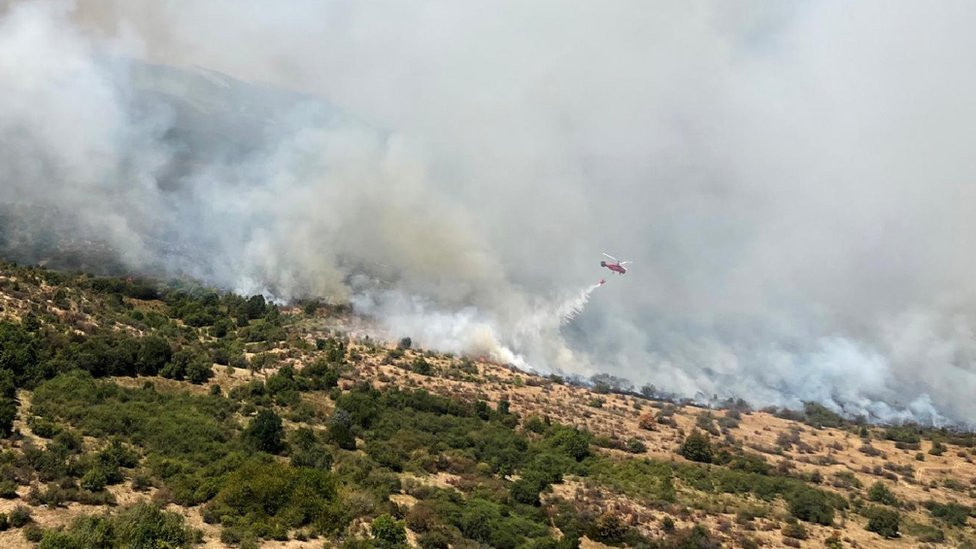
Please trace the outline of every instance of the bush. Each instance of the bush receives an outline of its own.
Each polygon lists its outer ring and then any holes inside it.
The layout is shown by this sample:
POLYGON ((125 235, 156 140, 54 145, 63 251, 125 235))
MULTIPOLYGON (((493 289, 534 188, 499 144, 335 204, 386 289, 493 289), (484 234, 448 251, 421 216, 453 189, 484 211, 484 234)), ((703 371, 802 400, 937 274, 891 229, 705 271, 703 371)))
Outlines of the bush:
POLYGON ((161 510, 158 506, 147 503, 138 503, 121 511, 115 516, 82 516, 74 520, 65 531, 49 530, 44 534, 38 549, 64 549, 84 547, 113 547, 154 548, 159 547, 190 548, 194 541, 194 534, 185 524, 184 518, 179 514, 161 510))
POLYGON ((123 510, 113 521, 115 534, 119 546, 128 547, 188 547, 193 540, 193 535, 184 523, 183 517, 176 513, 165 511, 154 505, 147 503, 139 503, 123 510))
POLYGON ((619 516, 611 512, 605 512, 596 519, 592 530, 593 538, 598 541, 609 543, 619 543, 623 541, 628 532, 628 527, 619 516))
POLYGON ((898 504, 898 500, 890 490, 886 486, 883 482, 878 481, 871 486, 868 492, 868 499, 871 501, 893 506, 898 504))
POLYGON ((791 520, 784 525, 781 532, 785 537, 801 540, 804 540, 808 538, 808 532, 802 525, 794 520, 791 520))
POLYGON ((326 360, 320 358, 305 367, 297 373, 297 376, 308 380, 311 389, 318 390, 331 388, 337 386, 339 378, 339 372, 326 360))
POLYGON ((945 533, 940 529, 936 527, 927 525, 916 525, 913 532, 911 532, 920 542, 929 543, 943 543, 945 540, 945 533))
POLYGON ((212 364, 208 358, 185 349, 174 354, 170 362, 159 371, 159 375, 166 378, 178 380, 182 380, 187 379, 194 383, 202 383, 212 376, 212 364))
POLYGON ((186 365, 185 375, 187 380, 195 384, 201 384, 213 377, 212 364, 209 360, 201 356, 199 356, 186 365))
POLYGON ((924 505, 933 516, 952 526, 964 526, 967 521, 967 517, 971 514, 972 510, 967 506, 952 502, 944 504, 937 503, 933 501, 927 501, 924 505))
POLYGON ((337 494, 336 481, 329 472, 312 469, 296 469, 276 461, 267 462, 247 461, 227 477, 226 481, 216 496, 205 508, 206 516, 219 517, 224 526, 234 526, 260 537, 280 539, 290 530, 312 524, 322 532, 331 532, 345 526, 333 504, 337 494))
POLYGON ((329 440, 340 448, 347 450, 356 450, 356 445, 355 435, 352 432, 352 423, 351 414, 343 409, 339 408, 333 414, 329 422, 328 434, 329 440))
POLYGON ((173 354, 172 349, 167 341, 160 337, 151 335, 144 338, 140 341, 140 345, 137 357, 137 363, 136 368, 138 373, 142 375, 153 376, 159 373, 171 359, 173 354))
POLYGON ((243 432, 244 439, 255 449, 273 454, 281 453, 284 449, 283 436, 283 430, 281 418, 274 411, 267 409, 262 409, 243 432))
POLYGON ((710 533, 704 525, 699 524, 691 528, 675 532, 671 537, 669 541, 671 547, 679 548, 710 549, 719 549, 722 545, 712 538, 710 533))
POLYGON ((293 467, 305 467, 325 470, 329 470, 332 465, 332 456, 325 446, 319 443, 314 433, 311 429, 303 427, 296 430, 291 437, 291 453, 290 462, 293 467))
POLYGON ((521 478, 513 483, 510 489, 510 493, 513 500, 523 504, 536 506, 540 505, 540 492, 545 487, 545 483, 540 482, 536 479, 521 478))
POLYGON ((425 376, 430 376, 433 372, 433 368, 423 357, 419 357, 413 362, 412 369, 414 372, 425 376))
POLYGON ((423 533, 423 534, 418 537, 418 543, 422 549, 449 549, 451 539, 444 533, 436 530, 423 533))
POLYGON ((26 540, 33 543, 37 543, 41 541, 43 537, 44 533, 43 529, 36 525, 29 525, 23 529, 23 533, 26 540))
POLYGON ((581 461, 589 455, 589 441, 587 436, 579 430, 567 427, 554 428, 547 441, 552 447, 561 451, 577 461, 581 461))
POLYGON ((16 528, 21 527, 28 523, 32 520, 31 512, 29 508, 19 504, 16 508, 9 513, 8 517, 10 525, 16 528))
POLYGON ((787 495, 787 500, 790 513, 798 519, 808 522, 826 525, 831 525, 833 521, 834 508, 828 501, 825 494, 817 490, 808 488, 797 488, 787 495))
POLYGON ((869 520, 865 528, 869 531, 877 533, 886 538, 891 538, 898 537, 900 517, 897 511, 881 507, 872 507, 865 510, 863 513, 869 520))
POLYGON ((637 438, 633 438, 628 441, 627 446, 627 451, 636 454, 640 454, 646 452, 647 448, 643 441, 637 438))
POLYGON ((375 518, 371 524, 371 532, 374 539, 383 547, 396 547, 406 543, 406 533, 403 522, 394 520, 389 514, 384 514, 375 518))
POLYGON ((908 425, 902 426, 894 426, 887 429, 884 434, 885 438, 892 441, 907 444, 917 444, 920 442, 919 429, 916 427, 908 425))
POLYGON ((431 503, 424 501, 419 501, 410 508, 405 517, 406 525, 415 532, 422 533, 431 530, 435 525, 437 521, 437 512, 431 503))
POLYGON ((679 449, 679 454, 692 461, 704 463, 711 463, 713 458, 712 448, 709 440, 707 436, 699 431, 695 430, 686 438, 679 449))
POLYGON ((13 426, 17 413, 17 403, 15 399, 7 397, 0 397, 0 435, 6 437, 11 435, 13 431, 13 426))
POLYGON ((87 471, 82 478, 80 483, 82 488, 94 492, 98 492, 104 489, 108 482, 108 476, 103 467, 95 466, 87 471))

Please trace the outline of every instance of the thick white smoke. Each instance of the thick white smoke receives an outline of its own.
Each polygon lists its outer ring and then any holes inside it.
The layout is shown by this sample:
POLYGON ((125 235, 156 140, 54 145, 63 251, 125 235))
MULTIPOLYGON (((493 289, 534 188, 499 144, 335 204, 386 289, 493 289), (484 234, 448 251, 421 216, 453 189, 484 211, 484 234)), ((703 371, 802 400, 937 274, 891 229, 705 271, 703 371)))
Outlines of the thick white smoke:
POLYGON ((525 370, 547 373, 562 371, 591 375, 595 373, 587 356, 574 353, 563 339, 560 329, 582 312, 591 295, 602 284, 594 284, 566 297, 549 300, 536 299, 529 304, 510 299, 509 306, 518 306, 520 310, 501 311, 470 306, 450 310, 415 295, 409 295, 397 290, 362 292, 353 296, 352 302, 356 310, 375 319, 383 330, 378 334, 390 340, 408 335, 422 347, 487 358, 495 361, 514 365, 525 370))
POLYGON ((680 2, 342 2, 299 0, 278 5, 248 1, 0 0, 0 203, 49 205, 71 214, 79 232, 110 240, 130 266, 189 274, 229 288, 284 296, 320 295, 352 300, 397 332, 449 350, 495 353, 495 359, 584 374, 603 371, 687 395, 740 396, 762 405, 816 400, 848 413, 972 426, 976 417, 976 259, 961 244, 976 228, 976 187, 972 183, 976 37, 968 27, 976 6, 962 1, 921 6, 908 2, 726 3, 715 0, 680 2), (561 325, 563 297, 596 276, 602 249, 634 259, 636 268, 611 283, 568 325, 561 325))

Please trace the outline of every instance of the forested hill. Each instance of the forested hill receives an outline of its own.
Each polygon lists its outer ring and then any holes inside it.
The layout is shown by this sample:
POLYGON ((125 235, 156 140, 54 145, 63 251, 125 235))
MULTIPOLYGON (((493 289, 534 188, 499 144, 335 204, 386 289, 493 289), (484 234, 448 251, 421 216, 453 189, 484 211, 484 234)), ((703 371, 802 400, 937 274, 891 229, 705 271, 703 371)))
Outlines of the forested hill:
POLYGON ((361 338, 345 328, 362 321, 347 307, 307 302, 281 308, 258 297, 222 293, 190 283, 101 277, 0 263, 0 547, 84 548, 175 547, 350 547, 500 548, 645 547, 976 547, 976 452, 973 435, 910 426, 877 426, 848 421, 813 403, 801 411, 751 410, 742 400, 714 410, 649 398, 600 384, 583 386, 522 373, 503 365, 416 349, 406 340, 390 343, 361 338))

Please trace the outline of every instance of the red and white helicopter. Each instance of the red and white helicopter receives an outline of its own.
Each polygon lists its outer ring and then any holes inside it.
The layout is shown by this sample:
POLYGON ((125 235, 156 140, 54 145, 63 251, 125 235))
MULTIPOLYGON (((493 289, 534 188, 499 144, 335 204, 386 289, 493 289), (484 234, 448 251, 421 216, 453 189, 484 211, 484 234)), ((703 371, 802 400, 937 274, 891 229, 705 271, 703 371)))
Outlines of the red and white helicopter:
POLYGON ((600 262, 601 267, 604 267, 617 274, 621 275, 626 274, 627 268, 623 266, 632 263, 631 261, 621 261, 609 254, 603 253, 602 255, 611 260, 610 262, 604 261, 600 262))

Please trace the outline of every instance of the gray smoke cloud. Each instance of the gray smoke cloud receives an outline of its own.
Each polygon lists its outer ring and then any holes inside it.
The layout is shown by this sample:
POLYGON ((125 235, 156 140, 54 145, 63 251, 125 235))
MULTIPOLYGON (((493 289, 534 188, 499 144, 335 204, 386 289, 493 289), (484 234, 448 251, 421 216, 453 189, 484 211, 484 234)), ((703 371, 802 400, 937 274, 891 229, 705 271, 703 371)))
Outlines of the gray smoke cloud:
POLYGON ((76 2, 0 1, 0 202, 55 206, 77 217, 78 229, 110 240, 130 266, 185 273, 238 291, 350 299, 391 330, 443 349, 482 353, 532 368, 584 374, 607 372, 688 396, 740 396, 760 405, 794 405, 811 399, 847 413, 972 427, 976 421, 976 258, 962 246, 976 226, 972 159, 976 39, 967 26, 976 7, 963 1, 922 7, 908 2, 819 3, 629 2, 291 2, 87 0, 76 2), (597 277, 601 250, 635 261, 626 277, 614 277, 567 327, 560 314, 597 277))

